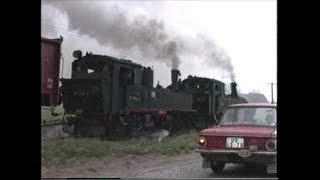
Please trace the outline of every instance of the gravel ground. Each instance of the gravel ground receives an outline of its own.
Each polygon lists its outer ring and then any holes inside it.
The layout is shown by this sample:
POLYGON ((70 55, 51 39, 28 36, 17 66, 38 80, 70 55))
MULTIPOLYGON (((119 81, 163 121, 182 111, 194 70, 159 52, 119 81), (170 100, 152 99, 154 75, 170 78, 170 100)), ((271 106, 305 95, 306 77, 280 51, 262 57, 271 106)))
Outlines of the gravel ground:
POLYGON ((143 155, 136 156, 132 155, 121 157, 110 156, 99 159, 68 160, 64 165, 57 166, 49 165, 45 162, 42 163, 42 178, 67 178, 71 177, 76 178, 92 178, 94 177, 99 178, 103 177, 138 178, 165 178, 169 179, 176 178, 182 179, 191 178, 229 178, 227 177, 236 178, 267 178, 276 179, 276 177, 265 173, 264 167, 227 164, 222 174, 218 175, 212 172, 211 169, 201 169, 201 157, 198 153, 194 152, 193 153, 181 155, 173 157, 167 156, 143 155))

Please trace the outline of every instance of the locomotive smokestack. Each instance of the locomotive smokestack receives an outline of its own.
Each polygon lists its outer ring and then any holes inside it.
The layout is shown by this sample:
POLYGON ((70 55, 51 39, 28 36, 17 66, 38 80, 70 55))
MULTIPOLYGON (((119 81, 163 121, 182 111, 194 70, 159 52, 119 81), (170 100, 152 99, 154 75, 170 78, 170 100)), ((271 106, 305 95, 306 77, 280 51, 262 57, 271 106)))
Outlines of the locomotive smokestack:
POLYGON ((171 72, 171 77, 172 85, 176 85, 178 81, 178 76, 180 76, 181 75, 179 70, 177 69, 172 69, 171 72))
POLYGON ((238 97, 236 86, 238 85, 234 82, 232 82, 231 85, 231 96, 234 97, 238 97))

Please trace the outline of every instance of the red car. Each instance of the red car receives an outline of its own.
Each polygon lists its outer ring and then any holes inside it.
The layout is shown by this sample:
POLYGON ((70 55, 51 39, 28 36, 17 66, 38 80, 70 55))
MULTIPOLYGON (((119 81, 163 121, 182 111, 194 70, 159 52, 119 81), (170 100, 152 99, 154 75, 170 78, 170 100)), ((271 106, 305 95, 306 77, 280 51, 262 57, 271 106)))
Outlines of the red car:
POLYGON ((198 148, 196 151, 200 153, 203 159, 202 168, 211 168, 216 173, 222 173, 225 163, 261 163, 266 165, 268 173, 276 174, 277 152, 277 139, 276 120, 277 104, 258 103, 247 103, 245 104, 237 104, 228 106, 223 114, 218 124, 214 127, 205 129, 200 132, 198 140, 198 148))

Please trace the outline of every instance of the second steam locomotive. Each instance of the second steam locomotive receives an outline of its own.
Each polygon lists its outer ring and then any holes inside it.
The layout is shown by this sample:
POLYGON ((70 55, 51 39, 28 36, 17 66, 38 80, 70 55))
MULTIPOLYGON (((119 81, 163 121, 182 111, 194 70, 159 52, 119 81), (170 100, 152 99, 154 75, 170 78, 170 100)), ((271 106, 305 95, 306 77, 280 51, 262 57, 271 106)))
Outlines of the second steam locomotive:
POLYGON ((163 88, 159 85, 153 88, 153 70, 149 67, 145 67, 129 60, 113 58, 109 56, 86 53, 83 57, 81 51, 74 51, 73 55, 75 59, 72 63, 72 74, 71 79, 61 79, 62 86, 63 106, 65 110, 63 131, 68 133, 83 136, 131 137, 161 129, 166 129, 170 132, 174 132, 186 129, 202 129, 214 124, 221 114, 227 105, 237 103, 246 103, 245 99, 237 96, 236 83, 231 83, 231 89, 232 91, 230 95, 225 95, 225 83, 214 79, 191 76, 183 80, 179 79, 180 73, 178 69, 171 69, 171 84, 167 88, 163 88))

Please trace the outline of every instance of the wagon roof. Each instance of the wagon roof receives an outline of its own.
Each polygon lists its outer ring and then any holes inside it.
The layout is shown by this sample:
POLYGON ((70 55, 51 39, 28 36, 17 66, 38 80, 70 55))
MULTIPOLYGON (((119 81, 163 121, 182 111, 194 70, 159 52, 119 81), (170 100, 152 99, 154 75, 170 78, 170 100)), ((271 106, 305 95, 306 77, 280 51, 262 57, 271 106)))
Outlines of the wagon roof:
POLYGON ((61 44, 63 40, 62 36, 61 38, 51 39, 43 37, 41 37, 41 41, 44 42, 50 42, 60 44, 61 44))

